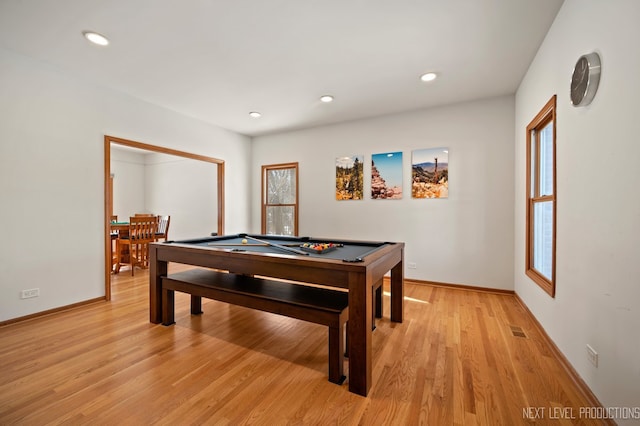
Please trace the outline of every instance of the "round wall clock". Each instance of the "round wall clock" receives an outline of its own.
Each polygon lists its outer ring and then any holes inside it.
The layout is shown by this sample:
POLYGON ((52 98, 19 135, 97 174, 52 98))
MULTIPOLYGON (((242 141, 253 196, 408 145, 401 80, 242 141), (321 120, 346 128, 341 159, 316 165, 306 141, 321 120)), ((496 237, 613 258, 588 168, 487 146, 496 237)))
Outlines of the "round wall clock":
POLYGON ((601 65, 600 56, 595 52, 583 55, 579 58, 575 65, 571 79, 570 92, 571 103, 576 107, 586 106, 591 103, 597 91, 600 77, 601 65))

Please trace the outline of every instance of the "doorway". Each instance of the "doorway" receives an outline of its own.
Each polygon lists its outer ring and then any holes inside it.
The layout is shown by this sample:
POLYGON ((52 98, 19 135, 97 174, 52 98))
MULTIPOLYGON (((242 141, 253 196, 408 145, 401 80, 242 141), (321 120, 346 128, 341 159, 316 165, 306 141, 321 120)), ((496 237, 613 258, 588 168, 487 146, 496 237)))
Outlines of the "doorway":
POLYGON ((113 211, 113 179, 111 159, 112 159, 112 146, 144 151, 148 153, 155 153, 163 155, 175 156, 185 159, 189 159, 207 163, 213 163, 216 167, 216 183, 217 225, 217 234, 224 234, 224 161, 219 159, 153 145, 105 135, 104 140, 104 148, 105 162, 104 166, 105 200, 104 204, 105 210, 104 230, 105 240, 105 300, 111 300, 111 283, 112 261, 111 248, 112 243, 110 234, 113 211))

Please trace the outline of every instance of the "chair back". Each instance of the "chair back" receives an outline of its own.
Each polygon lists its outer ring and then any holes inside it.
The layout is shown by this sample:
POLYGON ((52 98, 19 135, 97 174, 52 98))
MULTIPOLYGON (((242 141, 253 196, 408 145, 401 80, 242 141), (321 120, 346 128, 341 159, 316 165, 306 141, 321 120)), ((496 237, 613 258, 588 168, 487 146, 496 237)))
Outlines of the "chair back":
POLYGON ((168 234, 170 222, 170 216, 165 216, 159 215, 158 218, 158 225, 156 233, 156 239, 160 239, 161 238, 165 240, 166 241, 168 237, 168 234))
POLYGON ((129 240, 137 242, 153 242, 155 239, 155 234, 157 227, 157 216, 135 216, 130 218, 129 223, 129 240))

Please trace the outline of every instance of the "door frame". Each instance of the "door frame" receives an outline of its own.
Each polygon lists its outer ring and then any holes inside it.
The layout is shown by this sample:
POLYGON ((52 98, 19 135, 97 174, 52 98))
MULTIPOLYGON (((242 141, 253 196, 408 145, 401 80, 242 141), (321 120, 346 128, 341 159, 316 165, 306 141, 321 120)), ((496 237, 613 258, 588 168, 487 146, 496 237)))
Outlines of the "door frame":
POLYGON ((111 143, 159 153, 167 154, 212 163, 217 165, 217 230, 218 234, 224 234, 225 198, 224 187, 225 189, 225 164, 224 160, 163 147, 153 145, 112 136, 104 135, 104 212, 105 266, 104 270, 105 274, 105 300, 111 300, 111 252, 110 223, 112 208, 112 198, 109 192, 112 190, 110 182, 111 176, 111 143))

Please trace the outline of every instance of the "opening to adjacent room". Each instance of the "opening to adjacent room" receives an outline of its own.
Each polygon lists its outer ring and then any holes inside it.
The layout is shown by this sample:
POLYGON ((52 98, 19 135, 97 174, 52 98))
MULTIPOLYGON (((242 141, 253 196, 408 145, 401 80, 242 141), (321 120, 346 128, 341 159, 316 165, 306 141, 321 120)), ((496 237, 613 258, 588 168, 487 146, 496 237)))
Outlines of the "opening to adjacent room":
POLYGON ((111 275, 118 272, 114 270, 114 260, 118 259, 125 260, 119 250, 114 253, 119 232, 118 227, 123 229, 128 226, 129 218, 138 215, 151 215, 159 217, 170 217, 169 239, 184 239, 215 233, 222 234, 224 230, 224 161, 219 159, 115 137, 106 135, 104 139, 105 159, 104 169, 105 195, 104 201, 105 215, 104 225, 105 245, 105 300, 111 300, 111 275))

